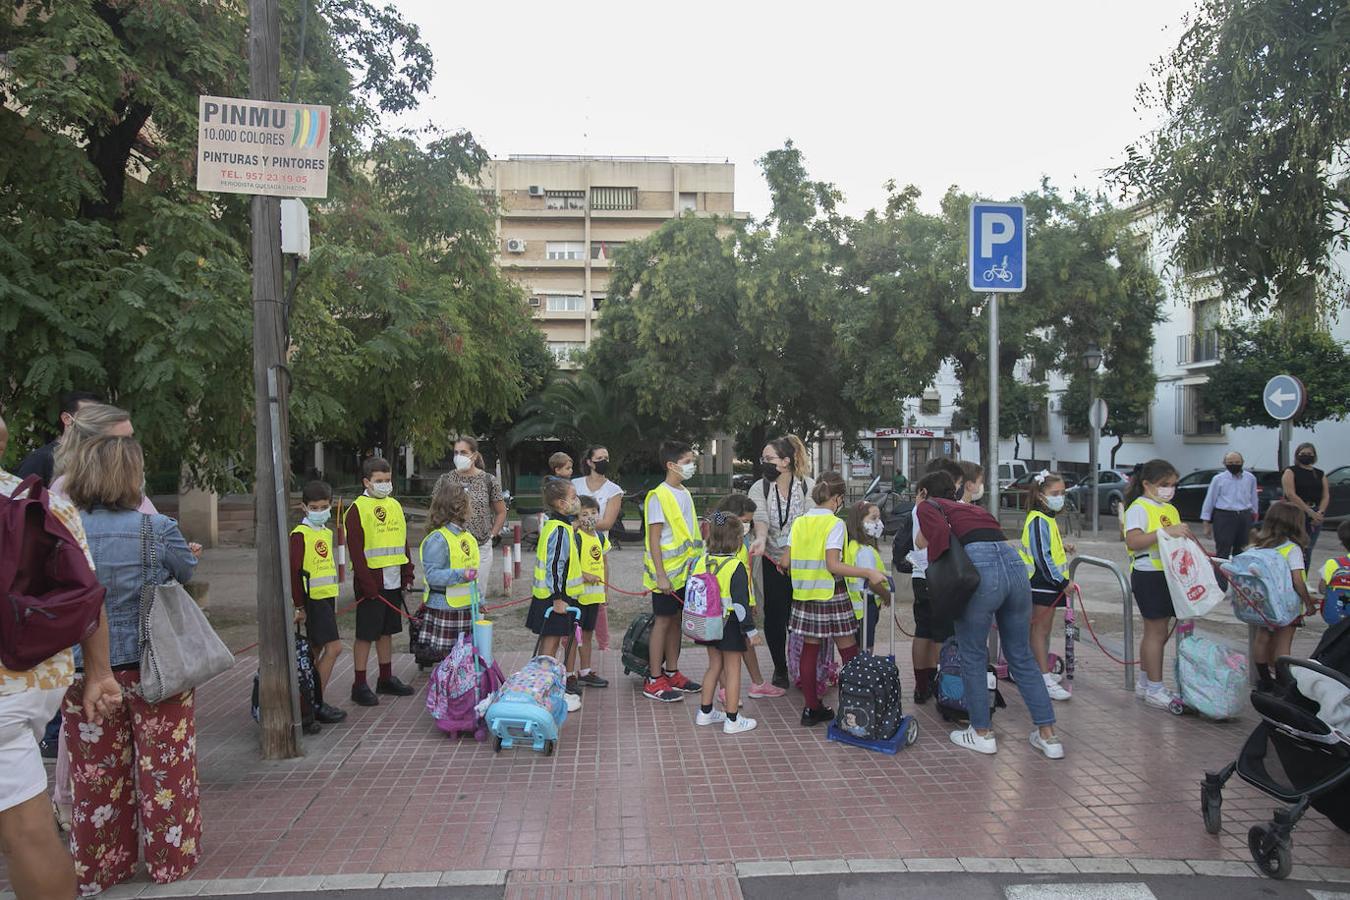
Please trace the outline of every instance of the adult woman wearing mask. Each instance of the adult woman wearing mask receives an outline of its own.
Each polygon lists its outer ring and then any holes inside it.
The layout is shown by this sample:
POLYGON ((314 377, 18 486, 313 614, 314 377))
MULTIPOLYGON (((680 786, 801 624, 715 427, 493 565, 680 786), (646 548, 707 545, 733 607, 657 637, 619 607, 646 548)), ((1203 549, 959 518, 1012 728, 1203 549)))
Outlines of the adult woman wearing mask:
POLYGON ((619 519, 621 512, 623 489, 607 477, 610 463, 610 454, 605 446, 592 446, 586 450, 581 462, 582 477, 571 479, 578 496, 592 496, 601 508, 596 527, 597 534, 606 537, 619 519))
POLYGON ((498 479, 493 475, 484 471, 477 441, 467 436, 457 440, 454 445, 454 474, 469 495, 470 511, 467 527, 479 545, 480 559, 477 577, 479 596, 486 596, 494 557, 492 538, 501 531, 507 517, 507 508, 498 479))
POLYGON ((1295 454, 1295 463, 1282 472, 1282 484, 1284 499, 1297 505, 1306 515, 1306 528, 1309 540, 1302 550, 1306 572, 1310 566, 1312 550, 1320 534, 1330 499, 1330 487, 1324 472, 1315 466, 1318 456, 1315 446, 1309 442, 1298 445, 1295 454))
POLYGON ((816 482, 807 476, 809 464, 804 444, 796 435, 788 435, 771 440, 763 449, 761 457, 761 480, 751 487, 749 494, 756 504, 753 521, 754 535, 750 556, 763 555, 762 574, 765 639, 775 666, 771 684, 781 688, 788 688, 786 644, 788 623, 793 595, 790 574, 776 564, 787 554, 790 545, 792 525, 799 517, 816 507, 810 496, 816 482))

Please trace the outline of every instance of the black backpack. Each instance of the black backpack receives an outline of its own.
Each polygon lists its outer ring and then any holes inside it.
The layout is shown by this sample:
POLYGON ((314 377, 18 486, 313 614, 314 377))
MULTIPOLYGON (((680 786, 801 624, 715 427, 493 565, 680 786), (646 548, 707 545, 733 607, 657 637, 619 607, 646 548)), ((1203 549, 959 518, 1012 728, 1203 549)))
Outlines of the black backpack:
POLYGON ((892 558, 893 571, 905 574, 912 574, 913 566, 907 555, 915 549, 913 538, 913 517, 912 513, 904 517, 893 539, 892 558))
POLYGON ((838 728, 851 736, 868 740, 888 740, 894 736, 900 727, 902 716, 900 676, 893 656, 878 656, 863 651, 841 669, 839 684, 839 708, 835 723, 838 728))

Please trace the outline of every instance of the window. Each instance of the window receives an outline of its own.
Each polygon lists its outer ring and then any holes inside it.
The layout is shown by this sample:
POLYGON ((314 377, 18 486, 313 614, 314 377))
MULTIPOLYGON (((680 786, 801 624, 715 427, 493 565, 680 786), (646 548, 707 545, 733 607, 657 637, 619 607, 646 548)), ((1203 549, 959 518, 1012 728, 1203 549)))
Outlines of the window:
POLYGON ((584 242, 578 241, 548 241, 546 245, 546 259, 551 260, 580 260, 584 258, 584 242))
POLYGON ((593 240, 591 243, 590 254, 591 259, 599 261, 606 260, 612 260, 615 254, 619 248, 623 247, 626 242, 620 241, 597 241, 593 240))
POLYGON ((581 210, 585 208, 585 191, 575 190, 577 191, 547 191, 545 197, 545 208, 553 210, 581 210))
POLYGON ((595 210, 631 210, 637 208, 637 196, 638 192, 636 187, 591 187, 591 207, 595 210))
POLYGON ((1178 385, 1177 422, 1176 432, 1186 437, 1223 435, 1223 424, 1203 407, 1199 395, 1199 385, 1178 385))
POLYGON ((936 415, 940 414, 941 408, 941 397, 939 391, 934 388, 930 388, 925 391, 920 403, 920 413, 924 415, 936 415))
POLYGON ((545 309, 549 312, 579 312, 584 310, 584 297, 577 295, 547 294, 545 298, 545 309))
POLYGON ((679 209, 680 213, 688 211, 696 211, 698 207, 697 200, 697 193, 693 192, 680 192, 679 197, 679 209))
POLYGON ((1219 331, 1222 307, 1220 298, 1212 298, 1192 303, 1193 323, 1193 333, 1179 336, 1178 341, 1178 365, 1215 361, 1219 358, 1219 331))
POLYGON ((599 311, 606 298, 604 294, 592 294, 592 309, 595 311, 599 311))
POLYGON ((548 348, 560 366, 569 363, 584 350, 585 344, 579 341, 548 341, 548 348))

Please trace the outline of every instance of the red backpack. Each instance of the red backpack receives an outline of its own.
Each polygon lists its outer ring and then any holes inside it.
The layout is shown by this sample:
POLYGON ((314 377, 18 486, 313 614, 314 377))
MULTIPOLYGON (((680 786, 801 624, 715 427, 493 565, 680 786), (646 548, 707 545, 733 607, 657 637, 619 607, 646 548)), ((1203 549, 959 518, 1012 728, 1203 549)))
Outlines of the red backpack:
POLYGON ((14 671, 25 671, 86 639, 97 628, 106 590, 98 581, 84 553, 68 529, 50 509, 49 495, 37 476, 30 476, 10 496, 0 495, 0 640, 0 664, 14 671))

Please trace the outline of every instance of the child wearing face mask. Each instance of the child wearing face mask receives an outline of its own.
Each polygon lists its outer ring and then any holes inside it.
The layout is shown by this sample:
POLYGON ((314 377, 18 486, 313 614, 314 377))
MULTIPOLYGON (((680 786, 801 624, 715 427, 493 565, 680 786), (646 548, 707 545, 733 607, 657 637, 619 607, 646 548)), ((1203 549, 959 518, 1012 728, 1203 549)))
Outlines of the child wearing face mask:
MULTIPOLYGON (((568 610, 568 606, 579 606, 585 582, 582 571, 580 541, 575 526, 580 510, 580 503, 571 481, 551 479, 543 483, 542 496, 549 512, 541 531, 537 547, 533 578, 532 599, 526 619, 526 628, 540 637, 539 652, 545 655, 555 656, 562 639, 573 634, 575 624, 568 610)), ((581 705, 579 689, 574 679, 569 676, 566 698, 569 711, 576 711, 581 705)))
POLYGON ((1030 626, 1031 649, 1042 674, 1047 691, 1052 700, 1066 701, 1073 695, 1061 685, 1059 677, 1049 671, 1049 642, 1054 620, 1054 610, 1065 606, 1066 598, 1065 592, 1069 585, 1068 556, 1074 554, 1074 546, 1063 542, 1056 517, 1064 508, 1066 500, 1064 479, 1058 474, 1042 471, 1032 481, 1028 497, 1029 510, 1024 523, 1020 551, 1031 582, 1033 610, 1030 626))
MULTIPOLYGON (((848 565, 885 572, 878 544, 885 530, 879 508, 872 503, 861 501, 850 507, 846 520, 847 537, 842 561, 848 565)), ((870 653, 873 649, 882 606, 890 607, 891 593, 887 584, 875 589, 861 577, 850 577, 845 580, 855 617, 859 622, 859 641, 866 634, 865 646, 870 653), (866 617, 865 628, 862 620, 866 617)))
POLYGON ((652 613, 654 620, 650 638, 649 675, 642 691, 647 698, 662 702, 681 702, 685 693, 701 693, 701 685, 688 679, 678 669, 684 589, 691 563, 701 556, 704 548, 692 495, 683 485, 698 472, 693 451, 689 444, 677 441, 665 441, 661 446, 659 455, 665 470, 665 480, 648 494, 645 502, 644 587, 652 593, 652 613))
MULTIPOLYGON (((757 505, 747 494, 733 493, 723 498, 715 510, 737 517, 742 533, 741 547, 737 554, 747 573, 753 573, 750 550, 753 543, 752 525, 757 505)), ((752 699, 767 699, 785 696, 787 691, 763 679, 758 659, 754 648, 763 641, 757 632, 742 656, 751 681, 746 695, 752 699)), ((749 607, 752 613, 757 605, 757 600, 752 577, 749 587, 749 607)), ((720 702, 724 702, 724 691, 719 688, 718 697, 720 702)))
POLYGON ((344 721, 346 712, 324 702, 324 692, 342 648, 335 611, 335 599, 339 593, 336 546, 330 527, 332 489, 323 481, 312 481, 302 491, 303 521, 291 531, 289 541, 289 561, 295 624, 306 626, 306 634, 312 650, 315 674, 315 717, 320 723, 330 724, 344 721))
POLYGON ((1171 502, 1175 495, 1178 472, 1167 460, 1153 459, 1143 465, 1125 494, 1125 541, 1131 555, 1131 588, 1145 625, 1138 656, 1141 668, 1136 684, 1136 695, 1152 708, 1169 709, 1175 697, 1163 684, 1163 656, 1174 610, 1157 541, 1157 533, 1161 530, 1174 537, 1191 537, 1190 531, 1171 502))
POLYGON ((404 591, 412 588, 415 577, 404 512, 400 503, 393 499, 392 468, 388 460, 373 456, 363 464, 364 493, 355 499, 347 512, 345 524, 357 604, 353 657, 354 673, 352 701, 363 706, 376 706, 380 701, 376 695, 411 696, 415 690, 392 673, 392 636, 401 633, 406 610, 404 591), (379 674, 374 692, 368 685, 366 671, 372 643, 376 650, 379 674))
MULTIPOLYGON (((579 653, 580 671, 575 675, 569 674, 569 681, 582 688, 606 688, 610 683, 592 669, 592 646, 600 610, 606 602, 605 567, 605 554, 611 549, 608 537, 596 531, 600 510, 599 504, 593 496, 579 496, 580 511, 576 523, 577 534, 583 584, 579 604, 582 614, 581 620, 582 638, 580 647, 573 650, 579 653)), ((569 664, 569 673, 576 670, 569 664)))
POLYGON ((856 639, 857 621, 845 582, 847 578, 862 578, 875 591, 885 586, 885 575, 877 569, 846 564, 844 558, 847 534, 845 523, 837 517, 846 495, 846 484, 838 472, 827 472, 820 477, 811 492, 815 508, 794 520, 785 568, 791 573, 793 596, 788 631, 802 635, 803 646, 800 662, 800 682, 805 702, 800 722, 809 727, 834 719, 834 711, 820 701, 817 673, 821 641, 832 638, 845 665, 859 653, 856 639))
POLYGON ((973 504, 981 501, 985 495, 984 482, 984 470, 980 465, 971 461, 962 461, 958 463, 961 470, 961 479, 958 483, 958 489, 962 492, 960 498, 961 502, 973 504))

